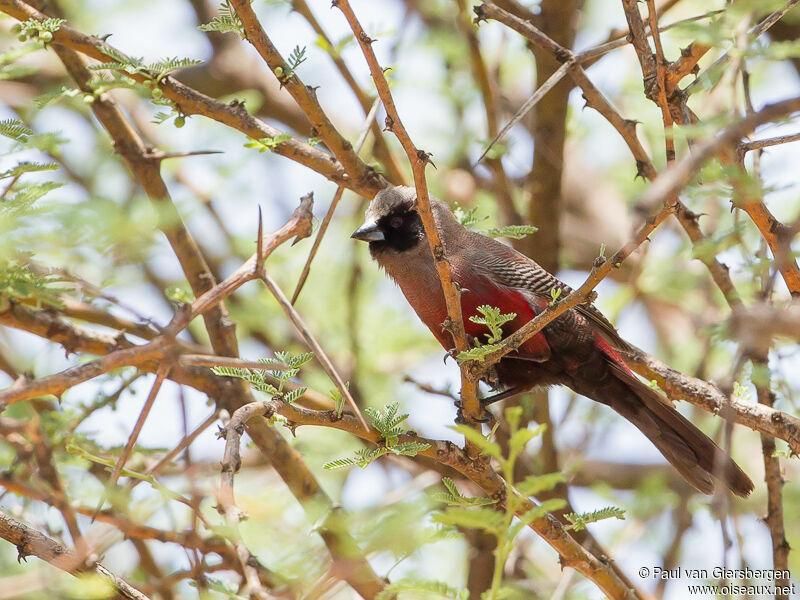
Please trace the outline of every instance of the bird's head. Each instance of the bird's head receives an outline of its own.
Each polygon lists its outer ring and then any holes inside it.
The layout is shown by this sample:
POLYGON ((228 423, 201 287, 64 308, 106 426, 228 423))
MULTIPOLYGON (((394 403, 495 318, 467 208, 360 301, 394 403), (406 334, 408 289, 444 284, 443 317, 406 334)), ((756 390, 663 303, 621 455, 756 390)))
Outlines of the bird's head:
POLYGON ((416 247, 425 237, 423 225, 416 208, 417 193, 415 188, 398 186, 384 189, 377 194, 367 209, 364 222, 350 237, 369 242, 373 256, 387 252, 402 253, 416 247))

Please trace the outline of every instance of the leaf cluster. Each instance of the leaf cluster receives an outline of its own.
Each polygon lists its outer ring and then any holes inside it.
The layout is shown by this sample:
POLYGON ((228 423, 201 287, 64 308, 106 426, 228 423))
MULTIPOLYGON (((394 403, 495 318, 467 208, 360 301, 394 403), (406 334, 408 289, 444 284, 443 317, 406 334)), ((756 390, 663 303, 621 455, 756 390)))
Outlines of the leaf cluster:
POLYGON ((243 25, 239 17, 227 0, 220 4, 218 9, 218 13, 209 23, 200 25, 197 28, 205 32, 230 33, 235 33, 243 39, 246 37, 243 25))
POLYGON ((383 444, 375 448, 364 448, 355 452, 355 456, 331 461, 322 466, 327 470, 333 470, 357 466, 364 468, 380 457, 389 453, 393 454, 413 457, 419 453, 430 448, 430 444, 419 442, 409 442, 399 443, 399 437, 406 431, 401 425, 408 418, 409 414, 399 414, 399 403, 392 403, 380 411, 368 406, 364 411, 365 416, 372 426, 379 431, 383 440, 383 444))
POLYGON ((34 272, 26 265, 20 264, 15 261, 11 260, 0 265, 0 298, 8 299, 17 301, 22 300, 34 301, 38 307, 44 305, 56 308, 63 308, 63 302, 59 295, 66 292, 66 288, 55 285, 62 280, 59 276, 52 274, 39 274, 34 272))
POLYGON ((485 326, 490 332, 484 334, 487 338, 486 343, 481 343, 479 339, 474 340, 475 347, 460 353, 456 356, 456 360, 460 363, 472 360, 482 361, 488 355, 500 348, 499 342, 503 339, 503 325, 513 320, 517 317, 517 313, 501 313, 499 308, 486 305, 480 305, 476 310, 481 314, 469 316, 469 320, 474 323, 485 326))
POLYGON ((220 366, 211 368, 214 373, 221 376, 235 377, 248 382, 258 391, 268 394, 273 397, 277 397, 289 404, 293 403, 307 391, 307 387, 301 386, 284 393, 285 384, 299 373, 300 367, 312 359, 314 355, 313 352, 304 353, 294 356, 287 352, 275 352, 275 358, 262 358, 257 361, 266 365, 287 365, 288 369, 255 369, 220 366), (273 384, 272 381, 277 381, 277 385, 273 384))

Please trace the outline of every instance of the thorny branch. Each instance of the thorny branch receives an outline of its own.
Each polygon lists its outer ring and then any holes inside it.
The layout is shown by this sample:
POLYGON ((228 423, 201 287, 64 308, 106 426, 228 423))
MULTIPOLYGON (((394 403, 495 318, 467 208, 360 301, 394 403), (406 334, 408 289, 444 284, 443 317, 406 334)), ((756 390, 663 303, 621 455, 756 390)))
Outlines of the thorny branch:
MULTIPOLYGON (((405 151, 413 172, 415 186, 417 191, 416 208, 422 221, 431 252, 433 256, 445 299, 448 315, 445 326, 451 335, 456 349, 461 352, 469 349, 464 329, 460 293, 453 281, 449 263, 446 257, 446 250, 440 239, 432 214, 425 175, 425 168, 430 162, 430 155, 415 146, 405 128, 395 105, 383 70, 379 64, 372 48, 374 41, 364 30, 352 9, 348 0, 335 0, 333 5, 343 13, 362 51, 387 114, 386 127, 394 133, 405 151)), ((470 380, 462 370, 462 388, 461 393, 463 409, 466 420, 474 423, 481 411, 477 391, 477 382, 470 380)))
POLYGON ((12 543, 17 547, 20 559, 33 555, 52 564, 58 568, 74 575, 89 570, 93 570, 105 579, 109 581, 121 596, 130 600, 149 600, 146 596, 110 571, 100 563, 86 564, 70 550, 38 531, 0 512, 0 537, 12 543))
MULTIPOLYGON (((98 323, 149 341, 136 347, 122 335, 114 336, 74 325, 56 314, 7 301, 0 308, 0 323, 28 331, 63 345, 64 349, 103 355, 100 359, 36 381, 22 377, 0 395, 0 408, 47 394, 59 395, 78 383, 125 364, 159 374, 145 407, 152 404, 161 381, 167 377, 233 399, 220 490, 220 506, 232 521, 237 518, 233 494, 233 477, 239 465, 239 443, 245 424, 266 457, 280 469, 282 460, 302 471, 302 461, 266 427, 263 417, 281 413, 293 425, 318 425, 345 430, 369 442, 380 443, 380 434, 348 415, 338 418, 334 411, 315 411, 273 400, 263 404, 249 403, 249 395, 235 385, 222 384, 199 365, 218 364, 251 368, 257 366, 237 358, 236 341, 221 312, 205 322, 219 356, 204 354, 173 338, 197 316, 209 314, 246 281, 262 278, 287 312, 292 307, 262 270, 269 252, 298 232, 284 228, 272 236, 259 236, 259 251, 232 275, 216 286, 186 230, 167 231, 198 299, 177 315, 165 333, 76 305, 69 305, 59 314, 98 323)), ((609 259, 598 260, 584 284, 507 340, 489 364, 520 344, 561 313, 591 298, 591 289, 634 250, 674 211, 694 243, 702 237, 696 218, 675 198, 708 159, 732 148, 739 154, 798 138, 794 136, 745 143, 741 139, 758 125, 800 109, 797 99, 772 105, 735 123, 718 136, 695 145, 692 152, 658 176, 636 135, 635 122, 623 119, 593 85, 580 64, 599 55, 603 47, 576 56, 526 22, 524 13, 514 15, 486 2, 478 16, 498 19, 559 59, 564 73, 582 88, 588 105, 598 110, 619 132, 631 149, 640 173, 654 182, 638 203, 651 215, 633 239, 609 259)), ((630 358, 638 373, 657 381, 670 397, 686 399, 769 436, 785 439, 795 453, 800 449, 800 421, 772 407, 768 386, 758 386, 759 405, 727 397, 710 384, 684 375, 639 352, 630 358)), ((294 139, 276 145, 275 152, 307 166, 340 185, 338 195, 347 187, 369 198, 384 184, 358 157, 358 151, 340 136, 316 100, 315 93, 293 75, 284 82, 336 158, 294 139)), ((381 69, 371 49, 372 40, 364 32, 346 0, 334 2, 343 11, 361 47, 389 117, 386 124, 400 139, 414 171, 419 203, 448 304, 449 322, 457 347, 465 346, 458 291, 452 284, 448 265, 430 214, 424 172, 429 157, 413 145, 397 113, 381 69)), ((637 22, 631 22, 632 41, 642 62, 646 87, 662 109, 665 128, 672 117, 666 105, 674 101, 678 82, 709 49, 693 43, 676 62, 667 65, 661 48, 653 2, 649 2, 650 23, 637 22), (653 56, 646 39, 652 36, 657 50, 653 56)), ((733 309, 732 328, 758 348, 768 347, 774 334, 800 335, 795 315, 776 310, 772 305, 743 307, 721 264, 715 262, 707 265, 733 309)), ((154 201, 171 203, 156 166, 160 155, 145 148, 109 98, 101 98, 93 110, 115 140, 117 148, 154 201)), ((274 137, 282 132, 249 115, 237 101, 226 106, 168 77, 159 82, 166 97, 176 102, 183 114, 203 114, 255 138, 274 137)), ((530 525, 559 552, 564 566, 574 566, 616 599, 632 594, 608 567, 575 542, 557 522, 547 517, 530 525)), ((431 444, 424 456, 452 468, 479 485, 489 495, 502 500, 504 485, 488 464, 446 442, 424 440, 407 433, 407 439, 431 444)), ((53 36, 60 57, 78 83, 85 82, 84 63, 70 48, 97 60, 109 60, 109 44, 63 25, 53 36)), ((760 200, 739 206, 749 213, 776 256, 788 254, 788 243, 798 231, 775 220, 760 200)), ((139 526, 105 511, 96 516, 136 538, 169 541, 210 552, 213 542, 139 526)), ((250 39, 274 73, 283 62, 246 1, 234 1, 250 39)), ((269 597, 247 548, 236 538, 234 558, 227 544, 214 551, 237 563, 252 594, 269 597)), ((21 20, 47 16, 19 0, 0 0, 0 10, 21 20)), ((68 510, 62 499, 48 500, 18 482, 0 480, 4 487, 68 510)), ((314 495, 315 480, 301 475, 288 483, 298 498, 314 495)), ((480 374, 474 365, 463 367, 465 408, 473 403, 474 387, 466 385, 480 374)), ((216 418, 216 413, 157 464, 152 473, 174 457, 216 418)), ((792 279, 797 265, 791 260, 781 272, 793 294, 800 288, 792 279)), ((770 497, 769 515, 775 515, 774 495, 776 472, 767 472, 770 497)), ((362 594, 370 598, 384 583, 372 573, 368 592, 362 594)), ((493 91, 483 82, 488 120, 497 119, 489 106, 493 91)), ((289 229, 301 223, 310 230, 310 206, 289 229)), ((131 448, 125 449, 110 480, 116 479, 131 448)), ((493 167, 502 187, 507 185, 499 160, 493 167)), ((62 553, 45 540, 42 553, 62 553)), ((6 420, 1 425, 14 434, 18 425, 6 420)), ((308 18, 304 1, 293 4, 308 18)), ((330 377, 346 389, 335 370, 330 377)), ((5 516, 0 514, 0 529, 6 530, 5 516)), ((77 507, 79 514, 91 514, 91 509, 77 507)), ((497 2, 510 10, 516 2, 497 2)), ((341 59, 335 64, 347 79, 341 59)), ((473 59, 481 56, 472 44, 473 59)), ((136 430, 127 445, 135 443, 136 430)), ((476 80, 481 68, 476 61, 476 80)))

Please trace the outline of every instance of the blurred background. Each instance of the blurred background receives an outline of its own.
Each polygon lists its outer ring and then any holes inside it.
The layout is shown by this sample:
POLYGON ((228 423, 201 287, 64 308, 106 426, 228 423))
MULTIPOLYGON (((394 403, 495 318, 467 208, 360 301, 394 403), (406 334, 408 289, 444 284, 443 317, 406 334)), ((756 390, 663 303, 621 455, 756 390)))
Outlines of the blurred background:
MULTIPOLYGON (((502 127, 543 80, 534 56, 521 37, 494 21, 472 26, 471 2, 371 0, 352 3, 389 75, 398 110, 415 144, 433 155, 427 181, 433 194, 480 217, 477 229, 529 222, 540 229, 526 239, 509 241, 573 286, 581 285, 602 246, 609 256, 629 240, 642 218, 635 201, 647 186, 623 140, 600 114, 585 106, 580 90, 561 83, 498 144, 486 160, 474 165, 490 139, 485 96, 475 79, 469 44, 473 35, 496 92, 496 117, 502 127)), ((6 265, 27 257, 56 293, 127 320, 164 326, 191 291, 159 225, 161 217, 129 172, 54 53, 33 40, 19 41, 12 18, 0 18, 0 120, 20 120, 34 132, 27 141, 0 138, 0 172, 22 161, 55 162, 57 170, 25 174, 24 182, 60 184, 22 210, 0 212, 0 252, 6 265)), ((658 598, 682 599, 691 580, 640 579, 641 566, 772 568, 772 542, 764 521, 767 500, 760 435, 735 425, 730 440, 732 455, 757 484, 748 500, 704 497, 688 489, 647 440, 618 414, 560 387, 519 399, 530 422, 549 422, 549 434, 528 445, 523 462, 530 473, 547 473, 555 464, 566 476, 565 492, 574 512, 589 512, 611 505, 623 508, 627 518, 592 524, 590 532, 637 587, 658 598)), ((598 286, 597 306, 615 323, 624 338, 683 372, 717 384, 725 392, 756 403, 751 367, 726 325, 730 310, 699 257, 714 256, 724 264, 746 304, 758 298, 771 257, 750 218, 731 204, 735 174, 712 162, 680 197, 700 217, 705 243, 694 246, 676 219, 668 219, 635 254, 598 286)), ((409 427, 426 437, 464 443, 452 427, 460 372, 409 308, 400 292, 369 259, 367 247, 348 238, 362 218, 366 200, 348 189, 336 211, 295 306, 337 365, 361 408, 399 404, 409 427)), ((274 152, 259 152, 241 132, 199 115, 185 117, 152 102, 147 88, 109 91, 146 143, 165 153, 218 152, 164 160, 160 168, 171 197, 219 282, 253 252, 260 206, 266 232, 283 225, 304 194, 314 192, 315 227, 325 215, 337 186, 314 171, 274 152)), ((334 501, 378 576, 436 580, 461 589, 491 555, 472 531, 442 533, 430 517, 436 506, 428 494, 446 474, 431 462, 384 456, 364 469, 326 470, 322 465, 364 446, 353 436, 325 428, 278 428, 334 501)), ((301 110, 248 43, 235 35, 200 31, 219 7, 204 0, 61 1, 52 5, 79 31, 105 37, 116 48, 147 63, 170 56, 203 61, 171 75, 224 103, 240 98, 248 111, 302 141, 317 137, 301 110)), ((70 500, 94 508, 104 491, 102 458, 115 458, 128 439, 155 376, 126 367, 74 387, 44 410, 26 402, 11 406, 3 416, 22 421, 40 419, 53 441, 54 460, 70 500)), ((326 585, 331 564, 312 512, 303 508, 262 454, 248 445, 236 490, 237 504, 250 515, 240 528, 251 552, 301 598, 353 598, 354 590, 342 583, 326 585)), ((303 48, 305 60, 295 69, 340 132, 354 143, 364 125, 364 106, 333 61, 341 59, 369 106, 376 90, 344 17, 326 1, 291 2, 256 0, 252 6, 282 56, 303 48), (303 15, 308 9, 326 37, 303 15)), ((199 555, 171 542, 127 538, 111 525, 78 515, 83 535, 99 543, 107 566, 156 598, 224 597, 235 593, 237 578, 225 570, 195 576, 199 555), (165 585, 170 573, 189 573, 165 585)), ((661 34, 667 58, 674 60, 692 40, 712 44, 701 71, 728 49, 736 32, 784 3, 683 1, 662 3, 661 25, 693 18, 661 34)), ((800 94, 800 12, 794 10, 744 51, 753 109, 800 94)), ((659 170, 665 166, 661 112, 645 96, 634 48, 625 44, 586 66, 589 77, 625 118, 639 121, 638 134, 659 170)), ((216 398, 167 380, 126 466, 142 473, 214 413, 216 398)), ((70 544, 61 513, 11 481, 51 494, 30 458, 35 440, 5 432, 0 442, 1 509, 70 544)), ((243 359, 258 359, 282 350, 298 353, 306 348, 272 296, 254 281, 227 301, 243 359)), ((524 598, 602 598, 593 583, 559 566, 557 554, 528 529, 520 534, 504 573, 524 598)), ((557 12, 544 1, 522 3, 551 26, 576 53, 626 34, 626 18, 617 0, 570 0, 557 12)), ((157 476, 161 486, 196 499, 211 522, 222 523, 213 506, 224 442, 210 425, 157 476)), ((41 378, 94 358, 9 324, 0 325, 0 388, 10 386, 19 373, 41 378)), ((784 144, 745 159, 752 184, 779 222, 790 224, 800 218, 800 144, 784 144)), ((686 154, 689 140, 719 131, 744 105, 741 78, 723 68, 702 82, 688 104, 704 124, 675 131, 678 155, 686 154)), ((18 563, 13 545, 0 545, 0 598, 89 597, 89 592, 41 562, 18 563)), ((124 503, 126 516, 159 529, 179 531, 199 527, 192 511, 150 484, 141 484, 124 503)), ((771 347, 768 364, 775 408, 796 415, 800 367, 797 345, 778 341, 771 347)), ((782 495, 789 546, 800 546, 800 470, 783 440, 776 444, 786 481, 782 495)), ((270 255, 266 270, 288 295, 294 289, 313 240, 308 239, 270 255)), ((724 421, 682 401, 678 409, 721 444, 727 444, 724 421)), ((301 383, 326 395, 334 386, 314 361, 301 369, 301 383)), ((392 168, 369 136, 360 157, 391 178, 392 168)), ((412 182, 404 155, 393 134, 383 140, 405 182, 412 182)), ((787 120, 757 130, 756 139, 796 133, 798 124, 787 120)), ((185 340, 209 346, 200 318, 189 327, 185 340)), ((63 319, 105 333, 116 331, 68 311, 63 319)), ((789 297, 783 279, 776 277, 773 297, 789 297)), ((800 573, 797 552, 791 552, 789 568, 800 573)))

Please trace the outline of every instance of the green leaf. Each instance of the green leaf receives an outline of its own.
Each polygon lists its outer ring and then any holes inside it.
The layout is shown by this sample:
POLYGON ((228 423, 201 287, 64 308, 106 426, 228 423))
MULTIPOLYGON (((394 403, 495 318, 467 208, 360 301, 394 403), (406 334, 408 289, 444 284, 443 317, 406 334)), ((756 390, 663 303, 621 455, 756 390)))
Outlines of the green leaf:
POLYGON ((375 460, 380 457, 390 452, 386 447, 381 446, 373 449, 369 449, 365 448, 360 450, 355 453, 355 457, 350 457, 341 459, 337 459, 324 464, 323 468, 327 470, 335 470, 357 466, 365 468, 375 460))
POLYGON ((465 497, 459 492, 454 483, 450 478, 444 477, 441 481, 449 492, 436 492, 431 495, 433 499, 455 506, 478 506, 495 504, 496 500, 484 497, 465 497))
POLYGON ((512 321, 517 317, 517 313, 502 314, 499 308, 486 305, 482 305, 475 308, 482 316, 474 315, 469 317, 470 321, 477 324, 486 326, 490 333, 486 335, 488 344, 490 345, 499 342, 503 336, 502 326, 506 323, 512 321))
POLYGON ((456 357, 457 362, 462 363, 472 360, 483 361, 485 357, 501 347, 499 344, 487 344, 457 354, 456 357))
POLYGON ((164 294, 167 299, 177 304, 192 304, 195 300, 194 294, 190 291, 178 286, 171 286, 165 289, 164 294))
POLYGON ((500 446, 496 443, 491 441, 486 438, 478 431, 465 424, 461 424, 450 427, 465 436, 466 440, 477 446, 484 454, 500 459, 502 458, 502 454, 500 446))
POLYGON ((261 153, 274 150, 278 145, 292 139, 291 135, 287 133, 283 133, 271 138, 269 137, 259 138, 261 139, 247 138, 251 141, 243 145, 248 148, 256 148, 261 153))
POLYGON ((283 395, 283 399, 288 405, 293 403, 305 394, 308 388, 301 386, 283 395))
POLYGON ((462 226, 468 229, 473 229, 474 225, 489 218, 487 217, 477 217, 477 207, 473 207, 469 209, 465 210, 457 204, 453 207, 453 214, 462 226))
POLYGON ((382 437, 387 441, 387 445, 391 445, 393 440, 400 436, 406 430, 399 426, 408 418, 409 414, 398 414, 399 408, 399 403, 393 403, 384 407, 383 411, 379 411, 371 407, 367 407, 363 412, 372 425, 380 432, 382 437))
POLYGON ((388 446, 386 447, 388 451, 394 454, 412 457, 416 456, 419 453, 427 450, 430 448, 430 444, 419 442, 407 442, 388 446))
POLYGON ((494 238, 501 237, 512 239, 521 239, 538 231, 537 227, 529 225, 509 225, 501 228, 492 228, 482 232, 486 236, 494 238))
POLYGON ((19 177, 23 174, 33 172, 38 172, 50 170, 58 170, 58 163, 40 163, 23 161, 19 163, 14 167, 4 172, 0 173, 0 179, 19 177))
POLYGON ((45 305, 61 309, 64 305, 59 295, 69 291, 65 288, 57 287, 57 283, 63 281, 58 275, 34 273, 27 265, 22 265, 15 261, 8 261, 0 264, 0 298, 7 298, 15 300, 33 300, 39 305, 45 305))
POLYGON ((558 472, 541 475, 531 475, 527 477, 522 481, 514 486, 523 496, 534 496, 544 491, 548 491, 554 489, 558 484, 566 482, 565 474, 558 472))
POLYGON ((227 0, 220 5, 218 11, 218 15, 213 18, 209 23, 198 26, 198 29, 208 32, 209 31, 221 33, 237 33, 242 39, 246 38, 243 24, 234 10, 227 0))
POLYGON ((41 109, 50 104, 64 98, 73 98, 84 93, 80 89, 63 86, 57 90, 43 94, 34 99, 33 101, 37 108, 41 109))
POLYGON ((611 518, 615 518, 621 520, 625 520, 625 511, 620 508, 612 506, 588 513, 570 513, 564 516, 570 523, 567 529, 572 529, 578 531, 586 528, 588 524, 602 520, 611 518))
POLYGON ((501 535, 505 525, 505 517, 504 513, 490 508, 482 507, 467 508, 465 507, 448 507, 445 511, 438 513, 432 515, 433 520, 441 524, 483 530, 496 535, 501 535))
POLYGON ((414 598, 433 598, 437 596, 446 600, 468 600, 469 596, 469 591, 461 588, 453 588, 442 582, 434 581, 406 578, 391 583, 385 586, 380 593, 376 595, 374 600, 394 600, 399 592, 412 592, 414 598))
POLYGON ((7 120, 0 120, 0 135, 10 138, 20 143, 24 143, 28 141, 29 137, 34 134, 33 130, 26 126, 22 121, 14 119, 9 119, 7 120))
POLYGON ((542 434, 546 428, 546 424, 542 424, 533 429, 526 428, 515 431, 512 435, 509 441, 509 457, 513 457, 516 458, 524 449, 528 442, 542 434))

